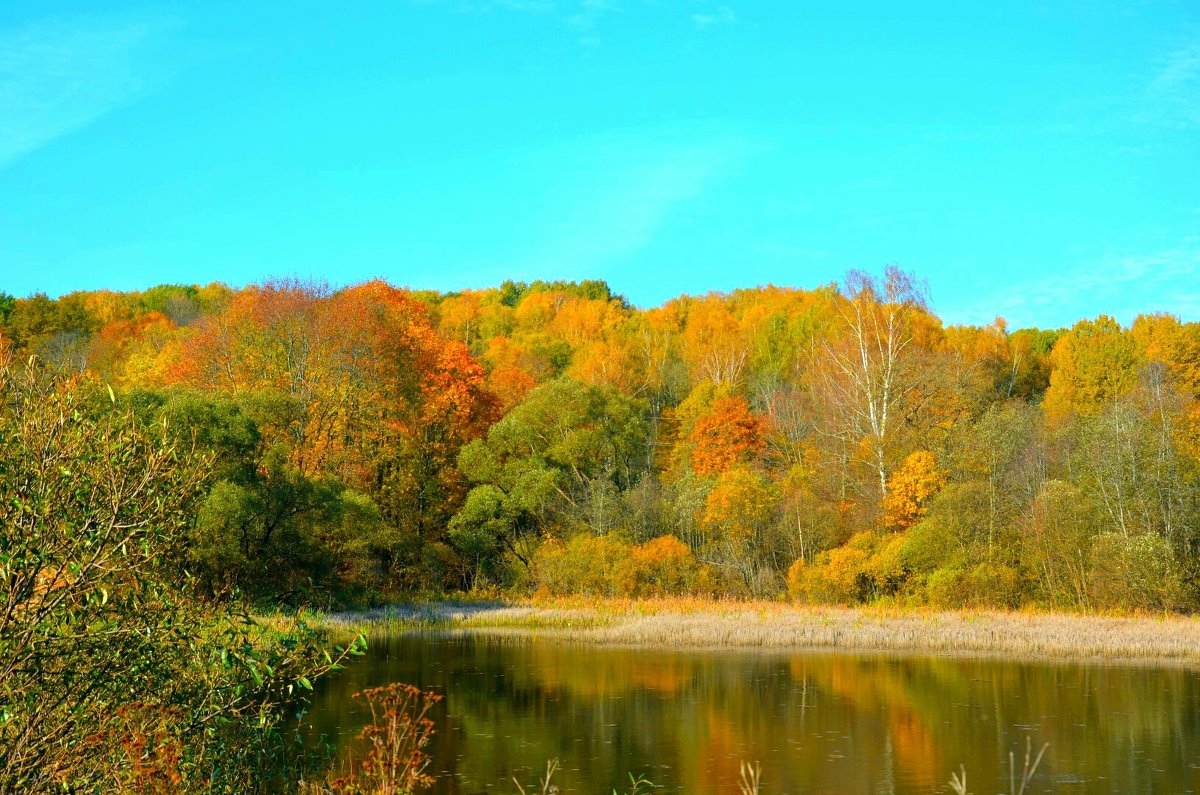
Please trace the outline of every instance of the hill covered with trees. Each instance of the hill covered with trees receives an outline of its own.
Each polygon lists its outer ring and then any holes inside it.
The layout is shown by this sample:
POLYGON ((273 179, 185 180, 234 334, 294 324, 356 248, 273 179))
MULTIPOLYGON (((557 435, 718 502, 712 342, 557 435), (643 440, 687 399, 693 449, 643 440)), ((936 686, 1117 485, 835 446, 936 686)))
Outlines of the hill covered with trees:
POLYGON ((221 285, 156 287, 141 293, 77 292, 58 298, 0 296, 0 343, 11 358, 70 374, 83 402, 113 400, 207 461, 201 494, 183 532, 188 567, 213 594, 237 589, 257 599, 351 604, 450 590, 501 588, 618 595, 681 593, 791 597, 814 602, 1093 609, 1192 610, 1200 602, 1200 324, 1146 313, 1126 328, 1105 315, 1058 330, 947 326, 930 311, 918 281, 891 269, 879 278, 852 272, 843 283, 809 290, 774 287, 677 298, 657 308, 638 310, 601 282, 524 284, 446 294, 400 290, 378 280, 340 290, 284 280, 235 290, 221 285))

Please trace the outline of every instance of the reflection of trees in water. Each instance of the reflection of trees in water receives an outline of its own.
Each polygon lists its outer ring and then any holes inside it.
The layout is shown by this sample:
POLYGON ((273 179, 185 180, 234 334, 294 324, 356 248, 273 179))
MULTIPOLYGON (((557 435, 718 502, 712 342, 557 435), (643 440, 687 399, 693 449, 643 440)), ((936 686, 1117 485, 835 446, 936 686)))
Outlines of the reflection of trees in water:
POLYGON ((410 681, 448 696, 433 750, 433 769, 457 774, 438 786, 445 793, 509 792, 513 774, 532 783, 549 757, 564 761, 556 780, 565 792, 595 792, 627 783, 627 772, 642 773, 673 791, 731 792, 742 760, 761 761, 766 789, 777 792, 930 792, 962 762, 981 785, 1007 778, 1007 752, 1023 750, 1026 733, 1051 746, 1039 772, 1043 782, 1107 776, 1102 791, 1140 791, 1153 784, 1163 791, 1179 791, 1200 784, 1196 749, 1200 747, 1200 678, 1195 672, 971 660, 850 657, 830 654, 677 653, 578 646, 513 638, 462 637, 432 641, 410 636, 377 643, 370 659, 319 694, 313 717, 319 726, 347 725, 352 733, 362 721, 345 707, 352 690, 390 680, 410 681))

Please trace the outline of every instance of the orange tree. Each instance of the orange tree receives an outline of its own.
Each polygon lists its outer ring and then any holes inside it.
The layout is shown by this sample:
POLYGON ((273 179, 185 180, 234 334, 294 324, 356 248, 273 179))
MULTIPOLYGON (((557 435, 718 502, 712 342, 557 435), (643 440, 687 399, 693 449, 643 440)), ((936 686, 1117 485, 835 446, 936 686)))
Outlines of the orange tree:
POLYGON ((713 401, 711 411, 698 419, 691 435, 693 446, 691 459, 694 471, 700 475, 717 475, 740 463, 747 462, 763 451, 766 445, 762 420, 751 412, 745 399, 738 397, 721 397, 713 401))

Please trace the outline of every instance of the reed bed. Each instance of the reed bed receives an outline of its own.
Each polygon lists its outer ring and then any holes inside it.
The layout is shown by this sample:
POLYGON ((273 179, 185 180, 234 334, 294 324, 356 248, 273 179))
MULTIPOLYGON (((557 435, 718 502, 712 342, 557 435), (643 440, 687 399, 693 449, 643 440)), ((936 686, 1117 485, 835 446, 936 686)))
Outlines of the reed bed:
POLYGON ((940 612, 910 609, 803 606, 774 602, 744 602, 694 599, 613 600, 565 598, 522 602, 441 603, 395 606, 370 612, 330 614, 322 618, 330 628, 367 633, 418 628, 529 632, 545 637, 592 644, 676 648, 805 649, 1085 660, 1132 661, 1156 664, 1200 665, 1200 618, 1173 615, 1109 616, 1028 612, 940 612))

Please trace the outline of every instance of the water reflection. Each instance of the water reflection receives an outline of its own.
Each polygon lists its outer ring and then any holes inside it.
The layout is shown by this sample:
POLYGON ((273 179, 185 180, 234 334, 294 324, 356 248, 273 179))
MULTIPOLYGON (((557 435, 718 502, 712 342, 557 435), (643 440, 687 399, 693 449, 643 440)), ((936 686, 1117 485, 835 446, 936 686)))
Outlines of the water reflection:
POLYGON ((642 773, 669 792, 734 793, 742 760, 761 762, 765 792, 776 793, 944 793, 950 771, 965 763, 973 793, 1007 792, 1007 754, 1023 750, 1026 735, 1051 744, 1032 792, 1109 793, 1200 793, 1200 674, 1186 670, 968 660, 735 652, 672 652, 580 646, 530 638, 471 635, 409 634, 374 639, 371 654, 317 692, 311 719, 314 729, 348 741, 365 719, 349 695, 359 689, 395 681, 410 682, 446 695, 437 712, 438 732, 431 750, 440 793, 515 792, 512 777, 532 784, 550 757, 563 761, 556 780, 563 792, 598 793, 628 785, 628 773, 642 773))

